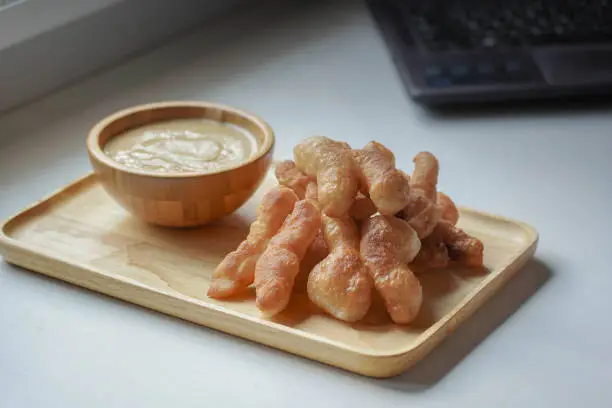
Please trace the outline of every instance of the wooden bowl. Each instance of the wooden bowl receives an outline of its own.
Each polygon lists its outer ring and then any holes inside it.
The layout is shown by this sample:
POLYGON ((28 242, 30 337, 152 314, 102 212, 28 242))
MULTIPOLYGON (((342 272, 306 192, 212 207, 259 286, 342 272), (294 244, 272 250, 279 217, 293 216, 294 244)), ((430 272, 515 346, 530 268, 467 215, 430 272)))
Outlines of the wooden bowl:
POLYGON ((135 216, 149 223, 163 226, 186 227, 202 225, 230 214, 245 203, 259 186, 271 164, 275 140, 272 128, 262 119, 234 108, 206 102, 164 102, 133 107, 108 116, 93 127, 88 135, 87 146, 91 163, 103 186, 114 199, 135 216), (249 161, 238 164, 234 167, 211 173, 198 172, 169 174, 148 172, 123 166, 115 161, 103 151, 104 146, 112 137, 134 128, 160 121, 186 118, 206 118, 232 124, 248 130, 257 140, 258 150, 249 161))

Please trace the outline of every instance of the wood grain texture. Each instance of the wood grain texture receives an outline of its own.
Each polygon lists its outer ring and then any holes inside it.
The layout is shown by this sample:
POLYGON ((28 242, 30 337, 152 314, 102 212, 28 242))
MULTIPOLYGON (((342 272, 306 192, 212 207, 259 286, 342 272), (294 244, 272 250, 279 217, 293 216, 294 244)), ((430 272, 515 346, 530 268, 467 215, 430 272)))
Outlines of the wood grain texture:
POLYGON ((272 320, 261 317, 254 303, 254 295, 228 301, 211 300, 206 295, 212 272, 220 260, 244 238, 263 192, 276 182, 269 174, 264 184, 245 205, 233 214, 201 228, 183 229, 161 228, 144 223, 131 216, 110 198, 94 176, 87 176, 17 215, 3 225, 0 237, 0 251, 8 262, 120 299, 292 353, 369 376, 387 377, 399 374, 422 358, 497 291, 535 252, 538 236, 534 229, 524 224, 470 210, 462 210, 459 225, 485 243, 485 270, 450 268, 421 275, 424 292, 424 305, 414 324, 404 327, 392 324, 379 300, 375 300, 370 312, 361 322, 350 325, 330 318, 311 304, 302 290, 294 295, 288 309, 272 320))
POLYGON ((126 209, 146 222, 162 226, 183 227, 199 226, 228 215, 244 204, 259 186, 271 164, 274 147, 274 134, 269 125, 259 118, 231 107, 205 102, 164 102, 133 107, 111 115, 98 123, 89 133, 87 144, 90 160, 94 169, 107 192, 126 209), (239 126, 252 133, 258 144, 258 151, 250 160, 226 170, 213 173, 179 173, 167 174, 151 173, 122 166, 106 155, 102 149, 111 138, 133 128, 160 121, 186 118, 207 118, 239 126))

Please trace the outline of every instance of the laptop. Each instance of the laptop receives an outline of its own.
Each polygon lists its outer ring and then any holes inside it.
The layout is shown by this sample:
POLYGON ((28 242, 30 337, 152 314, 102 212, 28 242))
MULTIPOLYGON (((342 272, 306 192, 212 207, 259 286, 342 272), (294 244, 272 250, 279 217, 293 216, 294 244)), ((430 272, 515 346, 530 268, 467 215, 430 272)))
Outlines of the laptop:
POLYGON ((419 102, 430 105, 474 102, 489 102, 549 98, 555 99, 591 95, 612 95, 612 0, 366 0, 393 58, 404 84, 412 98, 419 102))

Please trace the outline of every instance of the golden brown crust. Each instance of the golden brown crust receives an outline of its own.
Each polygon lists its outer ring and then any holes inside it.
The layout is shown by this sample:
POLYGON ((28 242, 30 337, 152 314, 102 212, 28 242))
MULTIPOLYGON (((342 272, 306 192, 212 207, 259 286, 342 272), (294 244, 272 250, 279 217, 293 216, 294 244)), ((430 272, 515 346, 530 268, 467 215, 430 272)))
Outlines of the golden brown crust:
POLYGON ((454 226, 458 222, 459 216, 459 212, 455 204, 451 198, 442 192, 437 192, 437 203, 441 210, 441 219, 445 220, 449 222, 454 226))
POLYGON ((395 163, 388 149, 376 142, 370 142, 363 149, 357 150, 353 150, 353 158, 357 167, 360 184, 363 194, 369 196, 381 214, 390 215, 396 213, 406 206, 409 201, 410 186, 403 173, 395 168, 395 163))
POLYGON ((442 220, 436 228, 440 233, 442 240, 447 246, 450 259, 463 265, 470 267, 482 267, 483 263, 484 247, 482 242, 476 238, 469 235, 449 222, 442 220))
POLYGON ((437 190, 439 164, 433 153, 421 152, 414 157, 414 170, 411 176, 396 168, 395 157, 389 149, 377 142, 370 142, 363 149, 353 150, 349 145, 319 135, 304 140, 293 149, 295 162, 288 160, 277 165, 275 173, 281 187, 267 193, 258 209, 257 220, 252 224, 246 240, 223 260, 215 272, 209 293, 211 297, 226 297, 254 283, 257 307, 267 316, 274 315, 285 309, 293 292, 305 291, 312 302, 327 313, 342 321, 353 322, 361 320, 371 307, 373 286, 379 293, 392 320, 399 324, 408 324, 415 319, 423 303, 422 287, 414 272, 445 267, 452 261, 470 267, 483 266, 483 243, 455 226, 459 217, 459 211, 450 197, 437 190))
POLYGON ((296 280, 295 287, 301 291, 299 292, 305 292, 306 290, 307 281, 311 272, 314 267, 329 255, 329 249, 323 235, 322 230, 319 230, 318 234, 308 248, 300 265, 300 272, 296 280))
POLYGON ((275 315, 286 307, 290 299, 295 279, 299 272, 300 263, 310 245, 315 238, 319 230, 321 222, 320 212, 316 205, 310 200, 301 200, 296 203, 292 212, 286 219, 278 233, 271 239, 267 247, 257 262, 255 270, 256 305, 266 315, 275 315))
POLYGON ((308 176, 316 178, 318 189, 318 200, 321 205, 323 212, 331 216, 341 217, 347 213, 358 190, 358 182, 355 167, 352 159, 350 146, 346 143, 334 141, 326 137, 320 136, 314 136, 306 139, 294 147, 294 157, 297 167, 308 176))
POLYGON ((407 264, 413 261, 419 252, 421 247, 421 242, 416 231, 405 220, 392 216, 385 216, 386 220, 391 226, 393 235, 390 239, 395 246, 395 252, 399 261, 407 264))
POLYGON ((392 151, 382 144, 376 141, 370 141, 366 146, 371 149, 375 149, 383 155, 391 162, 394 167, 395 165, 395 156, 392 151))
POLYGON ((235 251, 228 253, 214 271, 211 285, 208 291, 208 296, 215 298, 224 298, 232 295, 246 288, 253 282, 256 262, 267 246, 269 241, 276 233, 292 210, 298 198, 291 189, 279 186, 268 191, 263 197, 257 211, 257 219, 251 224, 248 236, 238 247, 235 251))
POLYGON ((426 198, 433 201, 436 201, 436 187, 438 182, 439 168, 439 164, 437 158, 429 152, 420 152, 413 158, 414 166, 414 170, 410 182, 412 188, 422 191, 426 198))
POLYGON ((437 194, 436 190, 437 186, 439 167, 437 159, 430 152, 421 152, 415 156, 414 161, 415 167, 410 182, 411 189, 409 202, 403 210, 397 215, 406 220, 417 232, 422 240, 431 234, 442 215, 441 209, 436 202, 437 194))
POLYGON ((423 239, 430 235, 435 227, 441 216, 441 208, 434 202, 428 199, 418 190, 411 190, 411 202, 397 215, 407 221, 410 225, 417 233, 419 238, 423 239))
POLYGON ((370 198, 366 196, 359 192, 349 210, 349 216, 358 221, 364 220, 375 214, 378 210, 370 198))
POLYGON ((421 241, 421 249, 413 261, 413 264, 421 271, 433 269, 443 268, 447 266, 450 260, 448 250, 445 244, 442 240, 442 237, 440 232, 437 227, 430 235, 421 241))
POLYGON ((359 232, 355 223, 350 217, 338 218, 323 216, 323 226, 324 236, 331 253, 315 266, 309 276, 307 287, 308 294, 311 301, 328 313, 340 320, 351 322, 357 321, 364 317, 369 308, 371 300, 371 283, 367 269, 360 256, 359 249, 359 232))
MULTIPOLYGON (((300 199, 309 199, 320 208, 318 201, 318 187, 314 178, 308 176, 299 170, 294 162, 289 159, 278 164, 276 168, 276 177, 279 183, 293 189, 300 199)), ((317 235, 307 250, 300 264, 300 271, 296 279, 294 287, 303 292, 306 290, 306 283, 311 270, 329 254, 329 250, 320 229, 317 235)))
POLYGON ((419 281, 415 276, 413 272, 405 263, 401 262, 397 252, 397 233, 392 227, 387 218, 381 215, 376 215, 363 222, 361 229, 361 240, 360 249, 362 258, 368 267, 377 290, 384 300, 388 312, 393 321, 399 324, 406 324, 411 322, 419 312, 422 302, 422 289, 419 281))
POLYGON ((320 203, 318 201, 318 186, 315 181, 310 181, 307 185, 305 194, 305 198, 315 201, 320 207, 320 203))
POLYGON ((276 178, 280 185, 285 186, 291 189, 295 192, 299 199, 304 199, 308 185, 313 179, 299 170, 294 162, 290 160, 286 160, 276 165, 275 172, 276 178))

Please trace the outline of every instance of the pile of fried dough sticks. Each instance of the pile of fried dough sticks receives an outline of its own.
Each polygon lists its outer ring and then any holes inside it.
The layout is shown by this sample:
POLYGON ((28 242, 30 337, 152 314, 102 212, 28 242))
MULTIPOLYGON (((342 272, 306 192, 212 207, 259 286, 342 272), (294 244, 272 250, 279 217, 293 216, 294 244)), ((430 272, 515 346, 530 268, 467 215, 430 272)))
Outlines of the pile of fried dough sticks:
POLYGON ((257 219, 252 223, 247 238, 219 264, 214 273, 208 296, 219 299, 234 296, 255 284, 256 305, 265 316, 276 315, 287 307, 298 275, 305 273, 307 293, 310 300, 329 315, 346 322, 356 322, 363 318, 370 308, 373 289, 379 293, 390 317, 396 324, 408 324, 416 317, 423 302, 422 288, 418 276, 428 270, 447 266, 450 262, 470 267, 482 267, 484 248, 482 242, 456 227, 460 214, 451 198, 437 190, 439 162, 430 152, 420 152, 413 158, 414 168, 412 177, 396 168, 394 153, 374 140, 361 149, 353 149, 348 144, 322 136, 306 138, 294 148, 294 161, 285 161, 276 166, 275 173, 279 184, 265 194, 257 210, 257 219))

